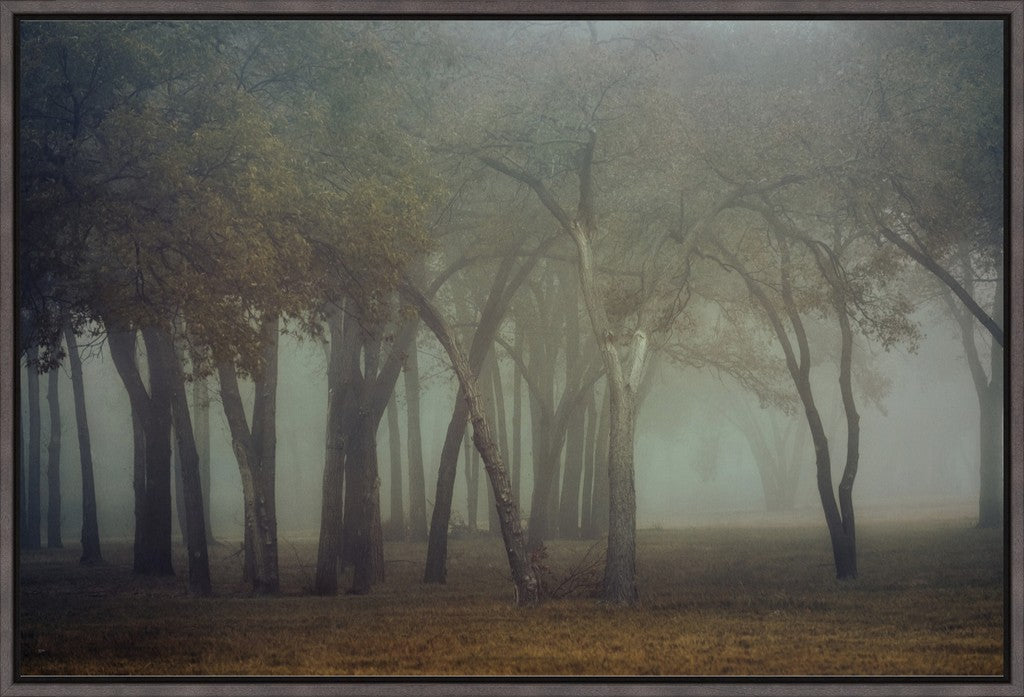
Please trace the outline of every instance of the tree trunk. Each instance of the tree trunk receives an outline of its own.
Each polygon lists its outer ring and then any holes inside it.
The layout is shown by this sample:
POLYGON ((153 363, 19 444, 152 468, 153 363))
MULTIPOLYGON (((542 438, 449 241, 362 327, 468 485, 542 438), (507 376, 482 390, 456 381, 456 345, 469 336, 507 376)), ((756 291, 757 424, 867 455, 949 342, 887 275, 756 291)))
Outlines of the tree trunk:
POLYGON ((527 556, 518 510, 512 499, 510 483, 499 452, 484 414, 471 365, 460 348, 454 336, 436 310, 422 294, 407 284, 403 289, 403 295, 415 305, 425 323, 434 333, 448 354, 460 383, 460 394, 465 397, 466 408, 472 419, 474 443, 481 454, 495 497, 505 547, 514 584, 516 604, 521 606, 535 604, 538 600, 539 586, 534 569, 527 556))
POLYGON ((979 527, 988 528, 997 528, 1003 525, 1003 473, 1002 440, 1003 403, 1001 395, 1001 385, 996 380, 983 394, 979 400, 980 468, 979 527))
POLYGON ((585 419, 586 411, 582 408, 576 408, 570 420, 565 451, 565 465, 559 507, 559 535, 563 538, 576 539, 580 536, 579 513, 579 501, 584 462, 585 419))
MULTIPOLYGON (((522 466, 521 459, 523 434, 522 429, 522 378, 519 363, 513 362, 513 405, 511 451, 512 494, 517 506, 521 506, 521 472, 522 466)), ((514 342, 514 351, 521 355, 523 339, 522 328, 517 325, 514 342)))
POLYGON ((548 537, 548 518, 551 489, 551 480, 557 471, 557 461, 558 453, 552 454, 552 417, 539 399, 531 395, 530 406, 532 425, 531 433, 533 468, 533 489, 531 494, 527 549, 531 551, 539 549, 548 537))
MULTIPOLYGON (((506 460, 509 455, 509 443, 504 392, 500 367, 496 351, 492 350, 491 355, 492 363, 490 373, 493 401, 492 401, 494 417, 492 422, 496 424, 499 450, 506 460)), ((490 487, 486 487, 488 503, 488 531, 495 534, 500 532, 500 522, 497 516, 496 502, 493 496, 493 492, 490 487)), ((489 420, 492 414, 488 413, 489 420)))
POLYGON ((406 360, 404 378, 407 420, 407 458, 409 473, 409 529, 410 539, 417 541, 426 541, 428 532, 426 514, 425 478, 423 463, 420 406, 420 383, 417 347, 414 339, 406 360))
POLYGON ((379 493, 379 481, 377 469, 376 435, 377 421, 361 409, 346 461, 354 466, 349 468, 349 484, 356 493, 351 506, 353 511, 351 528, 346 527, 346 543, 351 545, 351 560, 354 568, 353 581, 349 593, 356 594, 368 593, 373 585, 384 580, 383 538, 380 520, 379 493))
POLYGON ((592 512, 595 466, 597 419, 597 413, 594 393, 591 392, 586 409, 584 465, 581 501, 580 522, 580 536, 586 538, 591 536, 593 524, 592 512))
POLYGON ((216 543, 212 529, 211 506, 211 480, 209 390, 206 376, 200 377, 196 376, 193 381, 192 388, 194 419, 193 425, 199 464, 199 468, 202 488, 203 514, 207 544, 212 544, 216 543))
POLYGON ((434 505, 428 539, 428 546, 424 577, 424 583, 446 583, 447 531, 450 518, 454 481, 457 468, 458 454, 468 415, 468 406, 464 396, 460 390, 447 431, 441 454, 434 505))
POLYGON ((243 489, 246 539, 244 543, 245 549, 251 561, 245 563, 245 573, 253 587, 253 591, 260 594, 276 594, 279 589, 275 491, 276 437, 276 395, 279 327, 277 317, 263 319, 261 327, 263 346, 262 372, 256 381, 252 425, 251 429, 246 420, 234 368, 229 365, 219 365, 222 401, 232 438, 232 446, 238 463, 243 489))
POLYGON ((586 537, 591 538, 597 538, 607 533, 608 529, 609 495, 608 462, 610 419, 610 400, 606 390, 599 414, 597 432, 595 438, 594 485, 592 494, 591 517, 591 528, 586 537))
POLYGON ((389 443, 390 475, 390 519, 388 525, 388 539, 399 540, 405 539, 405 521, 403 499, 401 445, 401 434, 399 430, 399 419, 397 402, 394 396, 388 401, 387 416, 389 443))
POLYGON ((466 430, 463 437, 464 469, 466 482, 467 508, 467 525, 470 531, 477 531, 477 521, 479 495, 479 456, 475 452, 472 445, 470 433, 466 430))
POLYGON ((49 409, 50 432, 49 432, 47 477, 48 491, 47 530, 47 548, 62 548, 61 521, 61 498, 60 475, 61 445, 61 422, 58 379, 59 375, 59 368, 53 368, 48 375, 48 385, 47 398, 49 409))
POLYGON ((28 352, 29 362, 27 368, 27 385, 29 412, 28 417, 29 431, 27 478, 27 511, 24 522, 23 548, 35 550, 41 548, 41 441, 40 430, 41 426, 39 374, 35 365, 39 350, 33 346, 28 352))
MULTIPOLYGON (((990 366, 988 383, 983 386, 976 384, 979 402, 979 423, 980 453, 979 527, 1002 528, 1004 515, 1003 479, 1004 475, 1003 450, 1003 430, 1004 396, 1003 392, 1004 348, 993 340, 990 350, 990 366)), ((999 327, 1003 326, 1003 307, 1004 277, 1000 274, 995 291, 995 300, 992 314, 999 327)))
POLYGON ((179 437, 172 427, 172 476, 174 491, 174 506, 181 542, 186 545, 187 536, 186 507, 184 500, 184 490, 182 470, 182 459, 180 449, 177 444, 179 437))
POLYGON ((278 546, 276 511, 276 401, 278 378, 280 325, 278 317, 263 318, 261 329, 261 338, 264 348, 261 374, 255 385, 252 438, 253 446, 258 458, 258 467, 254 479, 256 486, 254 503, 257 508, 257 526, 253 530, 255 537, 252 543, 263 547, 263 567, 257 569, 258 593, 277 593, 279 589, 278 546))
POLYGON ((206 527, 203 516, 202 488, 199 471, 198 456, 186 395, 185 383, 181 359, 173 344, 173 338, 167 329, 146 329, 143 333, 150 359, 150 372, 164 371, 170 390, 171 413, 181 480, 181 496, 178 500, 179 510, 184 508, 185 516, 184 534, 188 561, 188 590, 193 595, 207 596, 212 593, 206 537, 206 527))
MULTIPOLYGON (((466 427, 469 412, 466 403, 466 395, 460 392, 457 398, 442 451, 439 467, 436 493, 428 540, 428 546, 424 577, 425 582, 444 583, 446 575, 447 531, 450 518, 453 490, 456 472, 459 442, 466 427)), ((525 280, 543 251, 554 241, 553 237, 538 246, 534 253, 516 269, 516 274, 512 276, 513 264, 505 264, 500 267, 492 282, 486 302, 481 312, 468 354, 468 366, 474 376, 479 375, 484 360, 491 349, 501 323, 515 293, 525 280)), ((420 292, 410 286, 406 286, 405 294, 420 292)), ((423 296, 421 302, 430 302, 423 296)))
POLYGON ((354 343, 356 334, 344 319, 342 312, 338 311, 329 315, 328 320, 331 336, 328 372, 328 412, 322 496, 321 519, 314 592, 321 595, 333 595, 337 593, 337 568, 342 546, 346 432, 349 412, 354 396, 348 375, 351 369, 349 364, 355 360, 358 348, 354 343))
POLYGON ((164 435, 163 428, 170 428, 169 410, 167 391, 158 376, 153 386, 153 396, 147 392, 138 367, 136 347, 137 334, 135 330, 122 330, 115 326, 108 325, 108 344, 112 359, 126 389, 131 404, 133 431, 133 486, 135 497, 135 532, 133 570, 135 574, 172 574, 170 540, 169 450, 170 446, 169 429, 164 435), (162 517, 166 499, 167 532, 165 541, 162 517))
POLYGON ((81 538, 82 554, 80 564, 94 564, 102 561, 98 530, 97 509, 89 428, 87 418, 81 360, 74 331, 67 325, 64 332, 69 358, 78 435, 82 485, 82 512, 83 516, 81 538))
POLYGON ((632 392, 624 385, 614 385, 615 380, 610 379, 610 423, 608 461, 609 491, 609 526, 605 573, 602 585, 602 598, 612 602, 630 604, 638 599, 635 564, 636 508, 634 481, 634 441, 635 409, 632 392))

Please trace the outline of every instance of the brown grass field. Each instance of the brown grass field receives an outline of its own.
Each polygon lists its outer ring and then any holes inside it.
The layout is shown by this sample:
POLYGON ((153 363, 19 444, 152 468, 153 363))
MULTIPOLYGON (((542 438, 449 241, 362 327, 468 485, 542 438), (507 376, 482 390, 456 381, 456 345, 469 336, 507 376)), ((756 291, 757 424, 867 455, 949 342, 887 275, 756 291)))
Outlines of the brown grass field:
MULTIPOLYGON (((130 572, 130 542, 105 544, 105 566, 79 568, 75 549, 26 553, 21 562, 17 629, 25 638, 21 675, 562 675, 780 676, 785 675, 1002 675, 1004 606, 1002 537, 999 531, 977 530, 966 520, 863 523, 859 529, 860 578, 840 584, 834 578, 824 526, 718 527, 639 531, 638 563, 641 603, 636 609, 609 607, 584 596, 548 601, 533 609, 515 609, 500 541, 481 536, 450 541, 449 582, 444 586, 420 584, 425 545, 406 543, 387 544, 388 580, 370 595, 321 598, 309 594, 315 554, 315 539, 281 539, 282 596, 252 598, 241 584, 236 542, 211 548, 216 598, 187 597, 183 578, 135 579, 130 572)), ((546 564, 562 576, 586 554, 591 542, 552 542, 546 564)), ((176 569, 184 569, 184 551, 179 549, 176 569)))

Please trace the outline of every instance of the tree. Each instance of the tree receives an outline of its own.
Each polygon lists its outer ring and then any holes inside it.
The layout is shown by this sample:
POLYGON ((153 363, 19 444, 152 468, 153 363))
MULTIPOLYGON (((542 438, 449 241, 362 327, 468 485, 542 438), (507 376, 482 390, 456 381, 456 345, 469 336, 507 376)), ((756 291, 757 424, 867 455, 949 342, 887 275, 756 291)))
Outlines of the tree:
POLYGON ((85 565, 98 563, 102 561, 99 538, 97 508, 90 436, 86 408, 81 359, 74 330, 69 324, 65 330, 64 340, 67 345, 72 382, 78 437, 82 484, 82 505, 83 515, 81 537, 82 554, 79 562, 85 565))
POLYGON ((61 499, 60 476, 61 446, 61 426, 58 377, 60 372, 56 369, 51 369, 48 374, 47 400, 49 408, 50 433, 49 433, 47 479, 48 490, 47 503, 47 548, 63 548, 61 533, 61 499))
POLYGON ((29 415, 29 430, 27 472, 27 514, 24 518, 22 543, 24 549, 37 549, 41 548, 40 473, 41 469, 40 440, 39 373, 35 364, 39 351, 33 347, 28 350, 27 384, 29 415))
POLYGON ((460 383, 460 393, 466 401, 473 426, 473 440, 484 461, 496 502, 502 535, 513 580, 516 604, 522 606, 535 604, 539 598, 539 585, 536 573, 527 555, 517 507, 511 497, 511 488, 506 471, 482 406, 471 366, 450 328, 425 295, 407 282, 401 288, 402 296, 415 306, 425 324, 433 332, 448 354, 460 383))
POLYGON ((407 426, 407 458, 409 473, 409 530, 410 538, 418 541, 426 539, 428 530, 426 519, 425 484, 423 465, 420 405, 420 382, 418 350, 415 338, 412 343, 404 365, 404 383, 406 402, 407 426))

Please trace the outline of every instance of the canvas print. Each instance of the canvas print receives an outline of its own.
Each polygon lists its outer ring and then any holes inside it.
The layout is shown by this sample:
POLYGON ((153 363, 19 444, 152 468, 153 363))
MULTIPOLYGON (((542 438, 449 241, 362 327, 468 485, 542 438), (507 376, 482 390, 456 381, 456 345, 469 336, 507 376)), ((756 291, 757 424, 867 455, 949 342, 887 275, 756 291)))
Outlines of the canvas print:
POLYGON ((1007 24, 996 17, 525 17, 75 16, 19 16, 14 23, 14 422, 11 651, 16 679, 173 677, 484 678, 655 676, 664 679, 866 678, 998 680, 1008 675, 1007 238, 1007 24))

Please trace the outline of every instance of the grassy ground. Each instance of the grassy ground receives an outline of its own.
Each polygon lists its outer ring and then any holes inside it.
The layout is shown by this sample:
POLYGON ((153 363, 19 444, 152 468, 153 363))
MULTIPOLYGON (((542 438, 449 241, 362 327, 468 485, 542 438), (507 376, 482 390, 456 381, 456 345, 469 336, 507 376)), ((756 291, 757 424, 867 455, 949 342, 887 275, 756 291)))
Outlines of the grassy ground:
MULTIPOLYGON (((368 596, 317 597, 309 595, 315 552, 314 540, 281 541, 283 595, 275 598, 250 597, 240 582, 235 544, 211 548, 216 598, 197 599, 186 596, 183 579, 134 579, 130 571, 130 544, 107 543, 103 567, 79 568, 74 549, 31 553, 22 557, 18 628, 30 644, 21 663, 21 674, 198 675, 415 675, 997 675, 1003 672, 1003 593, 1001 533, 972 528, 967 520, 864 524, 860 526, 860 579, 836 583, 822 526, 770 528, 700 528, 640 531, 638 553, 641 605, 636 609, 613 608, 582 597, 550 601, 535 609, 517 610, 510 605, 512 589, 499 541, 490 537, 451 540, 447 586, 420 584, 425 546, 403 542, 387 546, 388 580, 368 596)), ((552 542, 547 565, 560 574, 583 558, 591 542, 552 542)), ((181 549, 176 568, 185 569, 181 549)))

